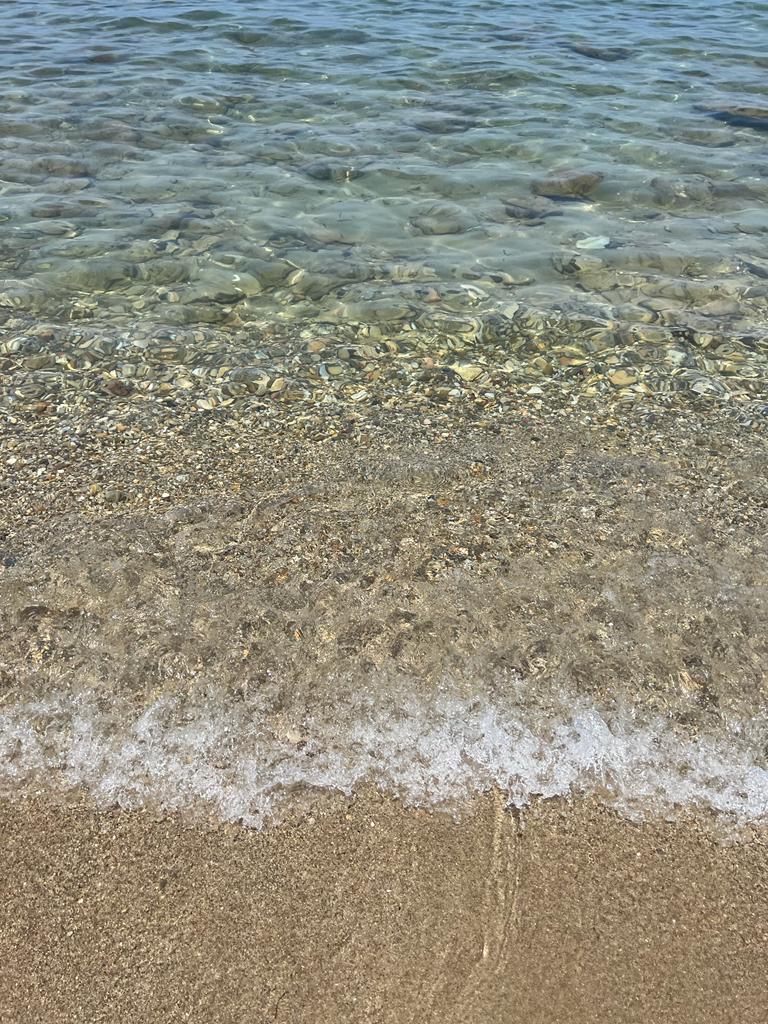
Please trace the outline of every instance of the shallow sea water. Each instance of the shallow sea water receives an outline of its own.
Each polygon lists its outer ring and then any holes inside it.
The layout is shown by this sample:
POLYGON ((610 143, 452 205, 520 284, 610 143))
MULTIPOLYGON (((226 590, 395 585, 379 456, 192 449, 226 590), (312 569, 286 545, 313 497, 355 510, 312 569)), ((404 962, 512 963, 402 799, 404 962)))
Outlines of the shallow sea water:
MULTIPOLYGON (((88 401, 126 406, 165 390, 179 404, 188 393, 204 415, 225 403, 280 400, 292 390, 315 401, 320 388, 354 402, 390 361, 413 348, 436 373, 448 366, 454 391, 476 386, 493 406, 506 391, 547 378, 556 389, 589 372, 596 393, 628 390, 634 399, 678 386, 695 396, 766 401, 768 356, 768 3, 658 3, 392 2, 385 0, 267 3, 219 0, 167 4, 17 0, 0 8, 5 51, 0 86, 0 411, 26 404, 42 414, 76 418, 88 401)), ((343 791, 369 781, 414 803, 445 805, 496 785, 519 807, 535 796, 598 795, 627 813, 672 815, 691 806, 743 824, 767 819, 763 739, 742 722, 710 738, 684 740, 663 719, 634 719, 567 700, 554 719, 447 694, 442 702, 354 703, 276 734, 263 708, 165 699, 143 711, 65 692, 0 708, 0 794, 26 794, 42 786, 85 790, 102 804, 202 807, 221 818, 262 826, 301 788, 343 791)), ((387 382, 395 401, 407 375, 398 362, 387 382)))
POLYGON ((7 53, 0 74, 0 303, 12 312, 37 318, 196 324, 265 323, 276 320, 455 328, 456 319, 515 314, 521 304, 622 323, 666 325, 764 340, 768 293, 768 78, 768 4, 651 3, 514 2, 394 3, 384 0, 268 4, 229 0, 172 4, 17 1, 0 12, 7 53), (574 170, 603 175, 586 196, 549 198, 538 180, 574 170), (750 118, 730 108, 755 107, 750 118))

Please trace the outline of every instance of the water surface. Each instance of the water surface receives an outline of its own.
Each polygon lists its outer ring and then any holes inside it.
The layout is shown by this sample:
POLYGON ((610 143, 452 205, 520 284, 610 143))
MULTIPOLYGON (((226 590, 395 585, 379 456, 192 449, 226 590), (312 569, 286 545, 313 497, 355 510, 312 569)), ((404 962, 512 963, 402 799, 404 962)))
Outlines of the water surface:
POLYGON ((456 320, 515 315, 521 304, 624 324, 650 323, 707 334, 763 339, 768 296, 766 156, 768 152, 768 4, 609 1, 393 3, 386 0, 251 2, 224 0, 173 4, 17 1, 0 12, 6 47, 0 78, 0 303, 19 315, 69 320, 235 325, 287 320, 455 329, 456 320), (550 198, 540 179, 575 171, 603 176, 583 196, 550 198))

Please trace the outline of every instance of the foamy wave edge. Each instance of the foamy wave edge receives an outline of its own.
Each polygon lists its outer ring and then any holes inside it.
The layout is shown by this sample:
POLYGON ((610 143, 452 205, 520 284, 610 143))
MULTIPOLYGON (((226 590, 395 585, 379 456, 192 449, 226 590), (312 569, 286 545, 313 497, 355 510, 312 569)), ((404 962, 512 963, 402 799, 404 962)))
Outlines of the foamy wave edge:
POLYGON ((258 829, 276 821, 297 790, 320 789, 351 795, 360 785, 371 784, 411 805, 456 810, 470 797, 495 787, 508 795, 509 805, 522 809, 534 799, 593 795, 633 818, 672 817, 695 810, 713 813, 739 825, 768 821, 768 770, 759 764, 759 749, 736 729, 716 736, 685 738, 662 718, 641 720, 635 712, 607 712, 582 704, 556 719, 535 712, 495 706, 489 700, 440 697, 428 702, 411 698, 383 710, 371 697, 326 718, 305 718, 300 727, 276 728, 274 720, 254 701, 234 704, 167 696, 138 711, 126 702, 108 700, 95 693, 63 695, 12 705, 0 711, 0 795, 9 799, 46 791, 83 792, 100 807, 152 807, 165 812, 196 811, 258 829))

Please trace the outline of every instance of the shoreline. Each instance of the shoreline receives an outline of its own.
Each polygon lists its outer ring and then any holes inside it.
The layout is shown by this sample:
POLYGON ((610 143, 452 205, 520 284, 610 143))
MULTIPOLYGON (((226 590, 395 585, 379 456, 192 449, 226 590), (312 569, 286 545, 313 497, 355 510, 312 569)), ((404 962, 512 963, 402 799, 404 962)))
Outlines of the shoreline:
MULTIPOLYGON (((281 417, 280 408, 254 402, 233 413, 158 406, 147 419, 129 417, 127 395, 60 417, 23 409, 6 419, 2 441, 4 526, 0 542, 0 712, 95 692, 106 711, 122 703, 136 716, 169 699, 202 716, 211 705, 234 711, 256 699, 292 757, 307 746, 306 720, 320 721, 328 737, 360 701, 396 717, 413 697, 432 712, 448 690, 468 708, 515 709, 544 726, 569 702, 669 728, 667 754, 738 739, 757 775, 766 770, 768 675, 765 517, 768 506, 768 446, 762 426, 718 405, 645 401, 624 406, 514 393, 512 407, 481 417, 463 399, 450 406, 347 407, 325 403, 281 417)), ((39 791, 23 802, 0 802, 3 886, 0 908, 0 1018, 85 1023, 149 1017, 158 1021, 327 1020, 501 1024, 511 1019, 574 1024, 756 1020, 768 1000, 763 966, 768 905, 765 823, 748 825, 731 842, 708 812, 664 823, 653 814, 634 824, 588 796, 532 803, 522 815, 504 811, 499 792, 468 797, 458 821, 381 796, 363 775, 353 796, 295 790, 280 825, 262 830, 182 820, 153 809, 105 812, 39 791)))
POLYGON ((351 799, 368 786, 410 808, 433 810, 461 819, 478 796, 493 790, 511 814, 521 815, 540 799, 596 800, 632 821, 711 819, 714 832, 734 839, 768 824, 768 769, 764 764, 768 719, 702 728, 688 735, 674 723, 625 704, 611 713, 567 692, 543 708, 523 680, 507 680, 509 692, 488 699, 477 689, 462 698, 460 689, 441 681, 433 695, 416 695, 418 684, 373 676, 355 681, 338 679, 333 708, 322 708, 310 694, 292 716, 263 698, 204 693, 167 696, 140 708, 123 698, 97 692, 51 693, 41 700, 5 704, 0 710, 0 800, 47 796, 54 806, 82 801, 96 809, 178 814, 190 824, 211 819, 259 830, 278 828, 326 793, 351 799))
POLYGON ((768 1019, 768 184, 766 174, 768 5, 596 4, 444 5, 437 20, 424 5, 198 3, 99 5, 23 0, 5 4, 0 200, 0 1024, 753 1024, 768 1019))

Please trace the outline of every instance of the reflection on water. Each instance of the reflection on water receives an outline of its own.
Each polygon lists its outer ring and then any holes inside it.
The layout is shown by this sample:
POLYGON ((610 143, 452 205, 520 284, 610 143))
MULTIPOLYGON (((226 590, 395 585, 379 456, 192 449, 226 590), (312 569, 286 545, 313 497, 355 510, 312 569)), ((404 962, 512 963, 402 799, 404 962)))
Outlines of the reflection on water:
MULTIPOLYGON (((227 329, 280 321, 376 325, 391 335, 406 325, 457 335, 514 319, 521 308, 550 311, 632 329, 640 350, 663 328, 662 347, 701 339, 727 367, 706 371, 743 378, 743 390, 754 395, 764 366, 768 285, 768 182, 765 177, 768 136, 768 4, 726 1, 701 7, 690 3, 458 2, 447 5, 364 0, 329 3, 204 0, 171 4, 17 1, 0 12, 6 47, 0 78, 0 307, 7 316, 122 324, 204 325, 227 329)), ((703 370, 686 350, 673 365, 703 370)))

